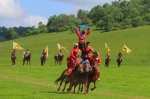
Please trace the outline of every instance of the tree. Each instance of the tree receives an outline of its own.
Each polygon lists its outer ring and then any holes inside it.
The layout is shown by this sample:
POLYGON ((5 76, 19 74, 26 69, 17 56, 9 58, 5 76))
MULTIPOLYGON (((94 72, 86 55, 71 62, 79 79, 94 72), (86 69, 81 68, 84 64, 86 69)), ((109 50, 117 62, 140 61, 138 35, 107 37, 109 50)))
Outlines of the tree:
POLYGON ((17 37, 17 33, 15 32, 14 28, 8 28, 5 33, 5 39, 13 39, 17 37))

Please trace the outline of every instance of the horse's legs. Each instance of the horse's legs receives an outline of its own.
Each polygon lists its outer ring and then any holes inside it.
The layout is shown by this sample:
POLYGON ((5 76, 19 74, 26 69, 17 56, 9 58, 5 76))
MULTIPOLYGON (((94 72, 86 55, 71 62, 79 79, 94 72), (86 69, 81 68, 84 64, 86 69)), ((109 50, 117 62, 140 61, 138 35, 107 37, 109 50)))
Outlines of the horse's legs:
POLYGON ((80 91, 80 85, 82 84, 79 84, 78 90, 78 94, 80 91))
POLYGON ((70 82, 66 82, 65 80, 65 84, 63 89, 62 90, 63 92, 66 88, 66 85, 70 82))
POLYGON ((59 87, 57 90, 58 92, 60 90, 62 83, 64 79, 62 80, 61 81, 59 87))
POLYGON ((83 84, 81 84, 81 88, 80 92, 83 92, 83 84))
POLYGON ((87 81, 84 85, 84 94, 88 93, 87 92, 87 81))
POLYGON ((41 59, 41 66, 43 66, 43 61, 41 59))
POLYGON ((29 64, 31 67, 31 63, 29 59, 29 64))
POLYGON ((87 84, 87 88, 86 92, 88 93, 90 84, 92 82, 88 82, 87 84))
POLYGON ((94 87, 89 90, 93 91, 96 87, 97 80, 95 81, 94 82, 94 87))
POLYGON ((73 93, 75 93, 76 86, 79 84, 75 84, 74 86, 74 90, 73 93))
POLYGON ((23 66, 25 62, 25 61, 23 58, 23 66))

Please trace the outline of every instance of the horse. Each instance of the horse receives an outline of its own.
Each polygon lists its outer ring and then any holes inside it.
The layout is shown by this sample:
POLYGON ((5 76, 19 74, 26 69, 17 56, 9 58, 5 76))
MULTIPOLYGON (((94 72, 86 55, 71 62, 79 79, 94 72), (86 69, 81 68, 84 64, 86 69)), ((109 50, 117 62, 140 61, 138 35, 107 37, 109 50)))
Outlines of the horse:
POLYGON ((41 60, 41 66, 45 65, 46 57, 47 56, 43 56, 39 59, 41 60))
POLYGON ((111 60, 108 56, 105 60, 105 66, 108 67, 109 67, 109 64, 111 60))
POLYGON ((54 58, 55 62, 55 65, 59 65, 58 64, 61 66, 63 58, 64 58, 64 55, 60 56, 56 56, 55 54, 54 58))
POLYGON ((87 94, 88 92, 91 81, 92 82, 94 83, 94 87, 89 90, 93 91, 96 87, 96 84, 98 79, 100 75, 100 73, 97 67, 95 66, 93 67, 92 68, 92 73, 89 74, 89 77, 87 87, 87 94))
POLYGON ((16 56, 12 55, 11 57, 12 65, 15 65, 16 61, 16 56))
POLYGON ((120 57, 118 58, 117 59, 118 67, 120 67, 122 60, 122 58, 120 57))
POLYGON ((31 57, 31 52, 28 56, 24 56, 23 61, 23 66, 25 63, 26 60, 27 62, 27 66, 28 64, 31 65, 30 61, 31 57))
MULTIPOLYGON (((62 83, 65 79, 66 78, 67 70, 69 69, 65 69, 61 74, 60 77, 55 80, 55 84, 57 84, 60 80, 60 84, 58 89, 56 90, 59 91, 60 90, 62 83)), ((69 81, 65 81, 65 84, 63 89, 62 90, 63 92, 66 88, 66 86, 69 82, 69 81)), ((76 64, 74 70, 73 68, 72 72, 75 71, 79 64, 78 63, 74 63, 76 64)))
POLYGON ((80 90, 81 90, 82 93, 83 87, 83 83, 84 85, 84 94, 87 94, 87 86, 88 82, 89 68, 89 62, 88 64, 87 62, 83 64, 84 71, 80 74, 79 73, 78 81, 74 88, 74 92, 75 94, 75 89, 78 84, 79 84, 78 90, 78 94, 80 90), (80 87, 82 84, 82 88, 80 89, 80 87))
POLYGON ((70 83, 69 88, 67 88, 68 93, 70 93, 72 89, 72 87, 76 85, 78 82, 78 80, 79 74, 83 72, 83 67, 80 63, 79 65, 75 67, 75 68, 69 76, 70 83))

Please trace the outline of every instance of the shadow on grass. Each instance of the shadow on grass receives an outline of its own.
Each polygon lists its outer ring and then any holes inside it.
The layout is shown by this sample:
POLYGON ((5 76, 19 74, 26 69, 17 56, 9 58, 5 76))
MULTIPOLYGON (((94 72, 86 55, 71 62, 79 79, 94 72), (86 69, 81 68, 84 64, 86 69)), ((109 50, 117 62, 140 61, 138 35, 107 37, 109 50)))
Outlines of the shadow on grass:
POLYGON ((60 94, 84 94, 82 93, 75 93, 71 92, 71 93, 59 91, 39 91, 42 93, 47 93, 60 94))

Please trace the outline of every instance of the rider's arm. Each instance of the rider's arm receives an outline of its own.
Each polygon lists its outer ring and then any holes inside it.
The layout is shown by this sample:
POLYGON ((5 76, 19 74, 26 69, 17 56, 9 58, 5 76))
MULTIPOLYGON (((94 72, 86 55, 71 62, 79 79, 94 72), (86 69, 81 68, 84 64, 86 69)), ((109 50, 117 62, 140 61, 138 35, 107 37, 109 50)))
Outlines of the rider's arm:
POLYGON ((101 59, 102 58, 98 58, 97 66, 100 66, 102 62, 101 59))
POLYGON ((80 34, 79 28, 76 28, 76 33, 78 36, 79 38, 80 34))
POLYGON ((70 56, 74 58, 75 60, 76 58, 73 53, 74 51, 74 49, 72 49, 70 53, 70 56))
POLYGON ((95 51, 94 51, 92 47, 90 47, 90 51, 94 54, 95 51))
POLYGON ((86 31, 88 32, 84 34, 86 35, 84 36, 88 36, 89 35, 91 31, 90 28, 86 31))

